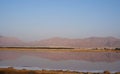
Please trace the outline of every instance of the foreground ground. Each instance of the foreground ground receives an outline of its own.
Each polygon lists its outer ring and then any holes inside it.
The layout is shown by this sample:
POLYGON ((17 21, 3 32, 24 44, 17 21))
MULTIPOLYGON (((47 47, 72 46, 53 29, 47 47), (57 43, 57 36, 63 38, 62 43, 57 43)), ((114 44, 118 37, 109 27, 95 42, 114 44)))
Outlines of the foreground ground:
POLYGON ((120 72, 112 73, 108 72, 110 71, 98 72, 100 73, 96 72, 97 73, 93 72, 82 72, 70 71, 66 70, 68 71, 58 70, 28 70, 24 69, 20 70, 15 69, 12 67, 8 67, 10 68, 0 68, 0 74, 120 74, 120 72))

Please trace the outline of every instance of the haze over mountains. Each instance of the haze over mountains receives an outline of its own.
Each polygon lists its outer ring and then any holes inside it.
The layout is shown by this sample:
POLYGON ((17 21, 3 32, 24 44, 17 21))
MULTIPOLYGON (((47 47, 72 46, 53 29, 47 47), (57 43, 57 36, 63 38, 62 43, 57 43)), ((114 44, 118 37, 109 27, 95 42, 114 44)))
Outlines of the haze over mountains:
POLYGON ((0 46, 46 46, 61 47, 68 47, 83 48, 94 48, 99 47, 97 48, 106 47, 120 47, 120 39, 113 37, 92 37, 81 39, 75 39, 63 38, 57 37, 41 40, 37 41, 29 42, 28 43, 21 40, 17 38, 9 37, 0 36, 0 46))

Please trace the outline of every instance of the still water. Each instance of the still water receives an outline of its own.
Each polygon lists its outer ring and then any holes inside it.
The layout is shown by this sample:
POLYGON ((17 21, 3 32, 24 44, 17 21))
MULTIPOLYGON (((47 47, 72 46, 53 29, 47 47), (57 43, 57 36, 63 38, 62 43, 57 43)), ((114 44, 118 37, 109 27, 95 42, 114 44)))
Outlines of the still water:
POLYGON ((21 69, 19 68, 36 69, 44 69, 65 70, 83 71, 101 71, 108 70, 112 72, 120 71, 120 53, 114 52, 48 52, 32 51, 21 51, 3 50, 5 51, 0 51, 0 67, 4 67, 11 66, 21 69))

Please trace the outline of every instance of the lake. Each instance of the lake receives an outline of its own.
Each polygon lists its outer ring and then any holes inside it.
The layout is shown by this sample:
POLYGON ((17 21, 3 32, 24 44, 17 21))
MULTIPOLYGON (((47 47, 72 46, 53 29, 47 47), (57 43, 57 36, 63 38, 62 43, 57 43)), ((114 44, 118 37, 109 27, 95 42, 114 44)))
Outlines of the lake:
POLYGON ((22 51, 16 50, 18 51, 12 50, 3 50, 1 51, 0 52, 0 67, 6 67, 10 66, 14 67, 18 69, 24 68, 29 69, 45 69, 52 70, 50 69, 59 70, 67 70, 82 71, 87 72, 85 71, 96 72, 102 72, 106 70, 108 70, 112 72, 120 71, 120 53, 118 52, 65 52, 61 51, 63 52, 58 51, 60 52, 55 51, 55 52, 33 51, 22 51))

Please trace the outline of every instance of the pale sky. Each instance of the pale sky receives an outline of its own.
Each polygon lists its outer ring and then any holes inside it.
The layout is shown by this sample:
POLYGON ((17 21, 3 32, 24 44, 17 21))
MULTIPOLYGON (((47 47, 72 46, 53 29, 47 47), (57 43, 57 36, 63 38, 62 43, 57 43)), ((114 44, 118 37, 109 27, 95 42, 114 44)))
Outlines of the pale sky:
POLYGON ((20 38, 20 39, 28 41, 44 39, 53 37, 57 37, 76 38, 83 38, 96 36, 105 37, 111 36, 120 38, 120 0, 0 0, 0 35, 14 37, 20 38))

